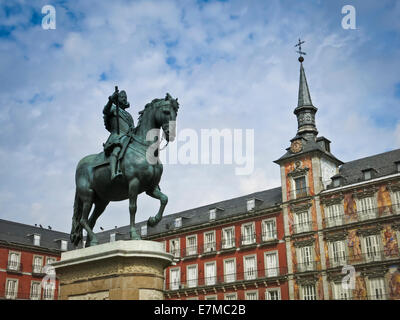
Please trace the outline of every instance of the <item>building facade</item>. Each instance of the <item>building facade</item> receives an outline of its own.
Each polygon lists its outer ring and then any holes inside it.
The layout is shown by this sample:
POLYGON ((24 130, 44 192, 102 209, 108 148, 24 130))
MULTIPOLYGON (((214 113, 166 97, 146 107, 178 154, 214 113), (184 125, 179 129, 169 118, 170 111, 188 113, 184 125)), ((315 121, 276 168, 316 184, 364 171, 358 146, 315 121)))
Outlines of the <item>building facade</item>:
POLYGON ((59 283, 51 269, 47 266, 51 263, 60 259, 61 252, 72 249, 71 245, 68 241, 69 235, 64 233, 33 226, 17 223, 0 219, 0 299, 47 300, 56 300, 58 296, 59 283))

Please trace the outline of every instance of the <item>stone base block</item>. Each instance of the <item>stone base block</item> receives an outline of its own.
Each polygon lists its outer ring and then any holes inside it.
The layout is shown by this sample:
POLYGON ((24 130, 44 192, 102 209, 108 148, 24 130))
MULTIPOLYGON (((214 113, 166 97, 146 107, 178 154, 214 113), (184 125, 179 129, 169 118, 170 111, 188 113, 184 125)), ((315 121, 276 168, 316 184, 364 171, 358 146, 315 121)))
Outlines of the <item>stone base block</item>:
POLYGON ((164 269, 172 263, 173 255, 165 252, 161 243, 142 240, 121 240, 87 248, 79 249, 62 253, 61 260, 52 264, 56 270, 57 277, 60 281, 60 295, 59 299, 64 300, 78 299, 83 300, 159 300, 164 298, 163 288, 164 280, 164 269))

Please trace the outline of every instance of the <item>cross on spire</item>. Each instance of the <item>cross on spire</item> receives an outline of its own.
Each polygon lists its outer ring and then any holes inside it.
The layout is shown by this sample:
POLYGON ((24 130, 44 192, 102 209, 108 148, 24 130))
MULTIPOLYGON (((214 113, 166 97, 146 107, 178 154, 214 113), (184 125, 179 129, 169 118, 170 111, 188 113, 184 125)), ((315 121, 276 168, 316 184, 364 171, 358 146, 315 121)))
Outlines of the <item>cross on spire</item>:
POLYGON ((301 46, 301 45, 306 42, 305 41, 301 41, 300 37, 299 40, 297 44, 296 43, 295 47, 298 47, 298 51, 295 52, 299 53, 300 57, 297 59, 302 63, 304 61, 304 57, 303 59, 302 55, 306 55, 306 53, 302 51, 301 46))

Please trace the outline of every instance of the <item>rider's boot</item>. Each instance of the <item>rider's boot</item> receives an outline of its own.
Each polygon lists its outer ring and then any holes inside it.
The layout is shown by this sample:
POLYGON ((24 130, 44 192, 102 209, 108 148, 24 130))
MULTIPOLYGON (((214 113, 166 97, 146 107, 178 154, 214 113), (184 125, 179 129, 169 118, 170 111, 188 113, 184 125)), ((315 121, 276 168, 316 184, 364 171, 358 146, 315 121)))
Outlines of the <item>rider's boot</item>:
POLYGON ((110 157, 111 176, 111 180, 113 180, 118 177, 121 176, 122 176, 122 172, 118 170, 118 173, 117 170, 117 156, 113 154, 111 154, 110 157))

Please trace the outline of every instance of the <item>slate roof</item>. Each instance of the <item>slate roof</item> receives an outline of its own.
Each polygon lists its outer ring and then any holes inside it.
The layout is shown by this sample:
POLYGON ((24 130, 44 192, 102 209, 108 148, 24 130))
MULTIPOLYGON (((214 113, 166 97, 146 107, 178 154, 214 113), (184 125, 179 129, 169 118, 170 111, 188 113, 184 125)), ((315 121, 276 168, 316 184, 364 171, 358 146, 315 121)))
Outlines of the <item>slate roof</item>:
POLYGON ((381 177, 397 173, 396 162, 400 162, 400 149, 394 150, 379 154, 359 159, 344 163, 339 169, 339 174, 335 176, 342 176, 344 181, 343 181, 342 185, 347 185, 355 183, 364 181, 363 176, 363 170, 368 169, 373 169, 375 170, 373 178, 381 177))
POLYGON ((60 241, 56 240, 68 240, 68 250, 74 249, 72 245, 69 240, 69 234, 62 232, 47 229, 29 225, 6 220, 0 219, 0 242, 6 242, 11 244, 15 244, 28 246, 35 247, 43 249, 60 251, 60 241), (33 234, 41 235, 40 246, 33 246, 33 234))
MULTIPOLYGON (((182 217, 182 227, 180 229, 190 226, 198 226, 203 225, 209 222, 209 210, 213 208, 218 208, 223 210, 217 210, 216 217, 216 221, 231 217, 247 212, 247 200, 254 198, 259 200, 256 205, 257 210, 274 207, 280 205, 282 202, 282 194, 281 187, 275 188, 253 193, 243 196, 223 201, 218 202, 169 215, 165 215, 159 224, 154 227, 148 227, 147 232, 148 236, 152 236, 174 230, 174 224, 175 218, 182 217)), ((96 235, 100 244, 101 243, 108 242, 110 238, 110 233, 117 233, 117 240, 129 239, 129 225, 122 227, 98 233, 96 235)), ((140 234, 141 226, 147 224, 147 220, 142 222, 136 223, 136 231, 140 234)))

